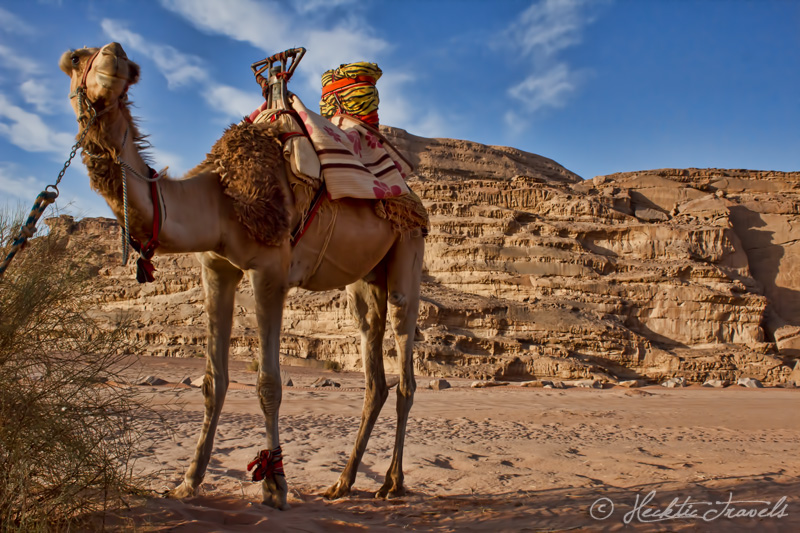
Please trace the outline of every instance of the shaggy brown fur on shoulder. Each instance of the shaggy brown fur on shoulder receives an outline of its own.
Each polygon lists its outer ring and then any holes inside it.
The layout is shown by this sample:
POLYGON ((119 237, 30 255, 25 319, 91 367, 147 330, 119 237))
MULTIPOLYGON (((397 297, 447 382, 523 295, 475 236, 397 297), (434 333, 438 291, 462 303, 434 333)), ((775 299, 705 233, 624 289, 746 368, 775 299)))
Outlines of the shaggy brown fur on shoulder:
MULTIPOLYGON (((91 186, 104 197, 121 199, 122 193, 122 175, 117 160, 123 147, 109 140, 114 138, 109 129, 113 124, 108 120, 98 118, 92 127, 86 133, 82 146, 83 150, 82 157, 91 178, 91 186)), ((118 105, 120 112, 128 124, 127 142, 133 142, 140 154, 147 164, 151 163, 146 151, 150 146, 146 140, 146 136, 140 133, 136 121, 131 115, 128 102, 121 101, 118 105)), ((89 119, 83 118, 79 121, 81 132, 86 126, 89 119)), ((80 138, 80 132, 75 138, 80 138)))
MULTIPOLYGON (((121 168, 117 161, 123 147, 110 139, 114 138, 109 129, 112 123, 107 115, 96 121, 92 127, 87 130, 82 146, 82 158, 89 174, 91 187, 105 198, 114 212, 120 214, 123 210, 123 178, 121 168)), ((132 116, 129 109, 130 101, 119 101, 119 110, 129 125, 127 142, 133 142, 146 164, 150 165, 150 160, 146 151, 150 146, 145 137, 139 130, 136 121, 132 116)), ((130 227, 134 235, 139 234, 139 239, 143 237, 141 228, 145 226, 144 221, 139 213, 133 210, 130 214, 130 227)), ((83 118, 79 121, 81 132, 87 126, 88 118, 83 118)), ((75 137, 80 139, 80 133, 75 137)))
POLYGON ((271 130, 254 124, 245 123, 231 125, 214 145, 204 162, 198 168, 210 169, 219 174, 224 193, 233 201, 235 212, 240 223, 245 226, 252 238, 266 245, 277 245, 289 235, 289 216, 285 206, 285 197, 279 181, 278 173, 279 165, 284 165, 281 144, 271 130))

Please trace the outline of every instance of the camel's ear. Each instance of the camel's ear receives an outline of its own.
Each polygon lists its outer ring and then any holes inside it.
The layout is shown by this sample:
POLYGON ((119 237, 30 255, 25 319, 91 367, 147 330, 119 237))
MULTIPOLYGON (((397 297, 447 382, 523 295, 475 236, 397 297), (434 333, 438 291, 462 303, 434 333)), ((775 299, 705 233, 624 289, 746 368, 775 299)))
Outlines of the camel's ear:
POLYGON ((140 67, 135 63, 129 60, 129 84, 132 85, 138 82, 140 77, 140 67))
POLYGON ((69 50, 62 55, 59 62, 59 66, 62 71, 69 76, 72 76, 73 66, 72 59, 71 59, 75 52, 74 50, 69 50))

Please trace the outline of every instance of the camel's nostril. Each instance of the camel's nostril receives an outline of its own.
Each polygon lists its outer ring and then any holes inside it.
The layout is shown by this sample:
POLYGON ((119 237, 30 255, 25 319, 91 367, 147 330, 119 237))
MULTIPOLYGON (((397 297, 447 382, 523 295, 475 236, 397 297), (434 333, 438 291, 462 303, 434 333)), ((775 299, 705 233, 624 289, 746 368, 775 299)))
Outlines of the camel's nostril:
POLYGON ((122 58, 127 58, 126 54, 125 54, 124 50, 120 44, 116 42, 113 42, 103 47, 102 53, 105 55, 113 55, 122 58))

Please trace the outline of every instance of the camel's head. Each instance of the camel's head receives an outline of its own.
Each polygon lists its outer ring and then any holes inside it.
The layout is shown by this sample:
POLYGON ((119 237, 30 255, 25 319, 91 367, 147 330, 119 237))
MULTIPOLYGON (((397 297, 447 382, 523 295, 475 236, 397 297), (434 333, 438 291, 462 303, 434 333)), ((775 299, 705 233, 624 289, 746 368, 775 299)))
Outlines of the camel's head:
MULTIPOLYGON (((113 42, 100 48, 84 48, 66 52, 61 56, 60 67, 71 79, 70 88, 71 96, 76 95, 76 90, 82 86, 86 96, 98 112, 115 104, 126 97, 128 87, 138 81, 140 71, 139 66, 128 59, 120 43, 113 42)), ((77 116, 81 115, 78 98, 72 98, 72 104, 77 116)))

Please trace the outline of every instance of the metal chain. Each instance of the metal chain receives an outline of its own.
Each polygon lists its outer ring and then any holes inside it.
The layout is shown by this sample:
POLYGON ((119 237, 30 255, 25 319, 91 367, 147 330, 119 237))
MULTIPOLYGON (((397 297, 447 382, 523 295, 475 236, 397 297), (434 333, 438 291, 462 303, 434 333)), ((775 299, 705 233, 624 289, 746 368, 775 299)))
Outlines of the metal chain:
MULTIPOLYGON (((0 264, 0 280, 11 261, 19 250, 21 250, 36 231, 35 226, 47 206, 55 201, 60 194, 58 187, 66 172, 81 146, 89 130, 99 116, 109 111, 108 107, 98 114, 89 99, 85 97, 85 90, 79 86, 69 97, 78 97, 79 121, 86 116, 84 112, 84 101, 89 115, 88 122, 81 132, 77 141, 72 147, 69 156, 58 175, 54 184, 47 185, 45 189, 37 198, 26 222, 21 228, 19 236, 15 239, 9 252, 4 260, 0 264), (51 188, 55 192, 48 192, 51 188)), ((135 169, 117 157, 116 163, 120 165, 123 181, 124 229, 122 227, 122 262, 123 266, 127 264, 129 255, 129 243, 130 239, 127 184, 127 169, 139 178, 147 182, 159 181, 164 176, 158 175, 154 178, 143 176, 135 169)), ((84 153, 93 158, 100 158, 84 149, 84 153)), ((126 144, 128 133, 126 129, 122 147, 126 144)))
MULTIPOLYGON (((89 121, 81 133, 79 138, 72 148, 68 158, 60 171, 54 184, 47 185, 45 189, 37 197, 29 215, 18 236, 13 242, 9 252, 0 264, 0 280, 11 262, 18 252, 24 248, 27 243, 28 239, 32 238, 36 231, 36 224, 48 206, 55 202, 60 193, 58 187, 67 170, 81 145, 88 131, 98 116, 87 98, 87 107, 90 113, 89 121), (53 188, 53 192, 48 191, 53 188)), ((84 117, 83 108, 83 89, 79 88, 75 92, 79 99, 80 118, 84 117)))
MULTIPOLYGON (((52 188, 58 197, 59 192, 58 187, 67 170, 84 140, 89 129, 93 124, 97 117, 95 110, 87 98, 87 107, 90 114, 89 120, 86 126, 82 131, 77 141, 72 147, 70 154, 63 167, 59 173, 55 183, 46 187, 45 191, 52 188)), ((83 100, 83 91, 78 89, 79 107, 81 111, 80 117, 84 117, 82 104, 83 100)))

